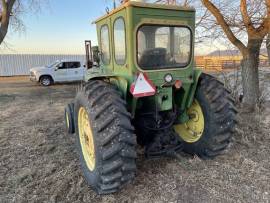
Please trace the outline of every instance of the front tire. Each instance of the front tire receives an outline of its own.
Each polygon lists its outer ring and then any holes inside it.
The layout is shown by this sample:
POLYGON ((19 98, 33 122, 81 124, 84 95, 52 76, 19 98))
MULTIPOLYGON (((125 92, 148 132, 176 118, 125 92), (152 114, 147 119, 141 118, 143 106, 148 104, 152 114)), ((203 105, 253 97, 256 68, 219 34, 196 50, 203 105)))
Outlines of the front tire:
POLYGON ((49 76, 41 76, 40 80, 40 84, 43 86, 49 86, 53 84, 53 81, 51 77, 49 76))
POLYGON ((229 91, 225 89, 224 85, 212 76, 206 74, 202 74, 197 88, 194 101, 188 112, 191 119, 187 123, 173 126, 174 128, 184 143, 184 151, 185 151, 191 154, 195 154, 204 159, 213 158, 222 153, 228 146, 231 140, 232 135, 233 135, 236 123, 236 117, 237 111, 234 105, 234 101, 230 95, 229 91))
POLYGON ((135 176, 136 165, 135 164, 135 160, 137 156, 135 146, 136 148, 136 137, 133 133, 134 129, 130 122, 130 115, 127 111, 125 106, 126 104, 117 91, 110 84, 97 80, 88 82, 77 95, 75 102, 75 127, 77 142, 81 165, 86 179, 90 186, 99 194, 107 194, 115 192, 122 188, 124 184, 131 181, 135 176))
POLYGON ((65 108, 64 115, 65 119, 65 123, 66 129, 67 134, 73 134, 75 133, 74 118, 74 103, 72 103, 68 104, 65 108))

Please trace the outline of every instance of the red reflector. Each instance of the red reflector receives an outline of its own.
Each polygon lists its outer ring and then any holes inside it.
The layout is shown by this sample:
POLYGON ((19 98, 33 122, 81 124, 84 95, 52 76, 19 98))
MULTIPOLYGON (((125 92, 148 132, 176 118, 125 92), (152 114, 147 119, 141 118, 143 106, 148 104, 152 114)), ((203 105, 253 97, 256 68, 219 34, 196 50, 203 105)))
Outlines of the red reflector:
POLYGON ((176 80, 175 84, 175 88, 178 89, 180 89, 182 86, 182 81, 180 80, 176 80))
POLYGON ((132 95, 136 98, 142 97, 151 96, 155 95, 156 91, 156 88, 154 84, 148 78, 146 74, 142 73, 140 73, 134 83, 133 82, 130 88, 130 91, 132 95))

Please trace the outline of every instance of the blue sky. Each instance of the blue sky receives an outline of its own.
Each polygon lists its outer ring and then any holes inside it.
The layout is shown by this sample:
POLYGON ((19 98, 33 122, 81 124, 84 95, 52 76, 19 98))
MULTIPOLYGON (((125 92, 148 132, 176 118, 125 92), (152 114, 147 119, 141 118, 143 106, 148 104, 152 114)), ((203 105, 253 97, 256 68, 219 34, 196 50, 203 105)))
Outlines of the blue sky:
MULTIPOLYGON (((84 54, 84 40, 92 40, 93 44, 97 45, 96 29, 92 22, 99 17, 105 14, 106 7, 112 8, 113 4, 113 0, 49 0, 49 6, 43 6, 42 11, 38 14, 27 13, 21 17, 26 27, 26 31, 22 33, 12 33, 11 29, 6 38, 8 49, 3 46, 0 49, 0 53, 37 54, 84 54)), ((197 54, 204 54, 217 49, 221 45, 212 44, 211 46, 202 44, 196 46, 197 54)))
POLYGON ((5 50, 4 52, 27 53, 62 53, 66 54, 71 53, 84 53, 84 40, 89 39, 93 40, 93 44, 97 44, 95 26, 90 23, 95 20, 95 19, 105 14, 105 10, 107 6, 112 7, 112 1, 108 0, 54 0, 50 0, 49 6, 44 6, 41 13, 37 14, 25 14, 22 18, 26 27, 26 31, 22 33, 15 33, 9 32, 6 41, 9 47, 12 51, 5 50))

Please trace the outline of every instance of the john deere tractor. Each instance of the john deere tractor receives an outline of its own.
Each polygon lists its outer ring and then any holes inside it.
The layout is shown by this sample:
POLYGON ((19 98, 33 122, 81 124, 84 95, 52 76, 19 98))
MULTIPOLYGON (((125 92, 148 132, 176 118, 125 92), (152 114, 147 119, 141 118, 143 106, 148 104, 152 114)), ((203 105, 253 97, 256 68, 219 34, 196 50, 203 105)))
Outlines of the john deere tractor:
POLYGON ((65 110, 67 128, 68 132, 76 135, 81 164, 86 180, 92 188, 100 194, 106 194, 115 192, 134 179, 136 172, 136 149, 137 143, 143 147, 147 158, 156 158, 162 156, 173 156, 182 151, 198 156, 204 159, 213 158, 222 153, 229 144, 234 131, 236 112, 233 100, 224 85, 212 76, 206 74, 195 68, 194 56, 195 10, 190 8, 168 5, 151 4, 142 2, 128 1, 96 21, 100 62, 98 66, 90 66, 85 76, 85 82, 83 86, 78 92, 74 102, 68 105, 65 110))

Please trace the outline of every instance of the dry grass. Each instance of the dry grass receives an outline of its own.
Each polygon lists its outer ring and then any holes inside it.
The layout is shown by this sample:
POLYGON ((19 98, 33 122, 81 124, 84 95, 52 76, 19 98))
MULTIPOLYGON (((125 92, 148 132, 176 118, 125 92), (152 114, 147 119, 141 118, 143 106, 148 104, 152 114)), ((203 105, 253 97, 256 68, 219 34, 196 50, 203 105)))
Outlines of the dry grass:
POLYGON ((47 88, 40 87, 28 82, 6 82, 0 84, 0 194, 0 202, 115 202, 222 202, 270 202, 270 135, 270 103, 265 103, 263 111, 258 115, 243 114, 239 116, 240 123, 231 146, 227 153, 213 160, 203 161, 196 157, 191 157, 185 154, 176 159, 163 158, 156 160, 146 160, 141 153, 137 161, 138 167, 137 177, 133 183, 114 195, 98 196, 88 187, 82 175, 74 145, 74 138, 67 136, 64 131, 63 109, 65 105, 73 99, 77 84, 65 85, 58 85, 47 88))

